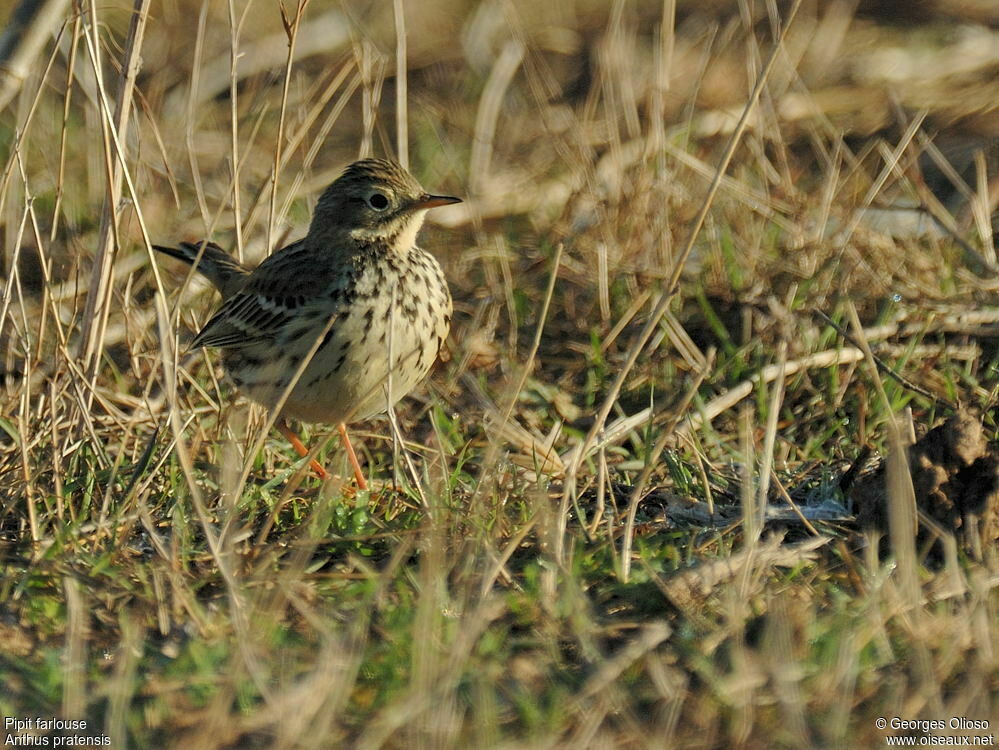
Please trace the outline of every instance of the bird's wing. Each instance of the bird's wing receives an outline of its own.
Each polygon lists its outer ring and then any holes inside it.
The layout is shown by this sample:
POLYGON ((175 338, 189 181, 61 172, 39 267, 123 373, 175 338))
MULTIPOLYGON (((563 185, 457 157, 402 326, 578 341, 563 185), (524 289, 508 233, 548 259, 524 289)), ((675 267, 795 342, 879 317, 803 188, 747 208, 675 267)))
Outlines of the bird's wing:
POLYGON ((295 310, 300 298, 266 295, 252 290, 236 293, 228 299, 197 335, 190 345, 192 349, 204 346, 223 348, 237 348, 266 341, 273 341, 277 336, 296 316, 295 310))
POLYGON ((326 274, 314 272, 318 264, 326 261, 312 257, 313 252, 299 241, 270 256, 250 274, 243 287, 227 300, 192 341, 191 349, 206 346, 222 348, 237 348, 296 335, 315 326, 333 325, 331 318, 337 317, 339 305, 344 301, 343 287, 353 282, 350 274, 341 275, 332 282, 326 274))

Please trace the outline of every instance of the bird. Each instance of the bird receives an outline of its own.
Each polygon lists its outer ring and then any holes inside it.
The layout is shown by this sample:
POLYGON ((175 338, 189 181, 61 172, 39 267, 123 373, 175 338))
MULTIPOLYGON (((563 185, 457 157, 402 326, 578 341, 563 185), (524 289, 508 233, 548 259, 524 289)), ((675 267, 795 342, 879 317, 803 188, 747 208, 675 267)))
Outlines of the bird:
MULTIPOLYGON (((305 236, 268 256, 256 268, 249 268, 212 241, 152 245, 155 250, 189 264, 217 288, 223 300, 219 308, 192 340, 189 349, 218 348, 229 381, 251 400, 277 413, 275 424, 302 457, 308 453, 286 419, 337 425, 360 490, 368 488, 345 427, 388 410, 427 375, 449 333, 453 307, 449 286, 438 260, 415 243, 428 209, 462 202, 458 197, 429 194, 409 171, 393 160, 368 158, 353 162, 321 193, 305 236)), ((313 467, 322 478, 329 475, 313 460, 313 467)))

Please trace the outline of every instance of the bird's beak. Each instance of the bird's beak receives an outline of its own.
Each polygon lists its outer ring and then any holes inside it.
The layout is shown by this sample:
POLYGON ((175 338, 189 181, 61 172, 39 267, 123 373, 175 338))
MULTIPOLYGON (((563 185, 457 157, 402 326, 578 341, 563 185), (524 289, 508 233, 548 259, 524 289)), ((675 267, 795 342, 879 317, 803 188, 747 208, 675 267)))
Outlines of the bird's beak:
POLYGON ((463 201, 458 197, 423 194, 411 205, 414 210, 428 209, 441 206, 459 203, 463 201))

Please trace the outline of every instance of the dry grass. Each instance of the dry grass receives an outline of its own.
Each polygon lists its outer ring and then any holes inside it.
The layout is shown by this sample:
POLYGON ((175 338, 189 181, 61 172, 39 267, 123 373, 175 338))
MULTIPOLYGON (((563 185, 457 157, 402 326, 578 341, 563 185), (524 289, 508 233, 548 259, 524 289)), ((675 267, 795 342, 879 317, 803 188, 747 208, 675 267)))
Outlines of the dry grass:
MULTIPOLYGON (((939 1, 916 23, 897 23, 885 3, 457 3, 144 3, 67 7, 37 44, 0 88, 4 257, 0 311, 0 540, 4 569, 0 594, 0 713, 7 717, 77 717, 116 747, 875 747, 885 742, 876 718, 992 720, 991 728, 946 729, 936 735, 992 736, 999 717, 999 562, 994 544, 964 547, 944 529, 935 548, 917 545, 897 419, 905 408, 924 426, 961 404, 982 410, 991 437, 996 362, 991 211, 988 154, 978 156, 962 202, 939 200, 913 174, 925 144, 997 133, 999 42, 988 6, 939 1), (369 474, 403 488, 359 495, 334 480, 321 486, 266 427, 267 419, 221 383, 212 355, 184 349, 215 303, 211 289, 150 252, 149 243, 210 237, 251 262, 304 231, 315 195, 348 161, 371 152, 406 158, 425 185, 469 199, 440 213, 422 238, 444 263, 457 304, 449 357, 395 415, 360 429, 369 474), (842 508, 835 482, 866 447, 894 452, 888 471, 894 528, 886 544, 843 519, 818 521, 806 491, 842 508), (879 211, 905 201, 928 204, 951 229, 906 237, 884 231, 879 211), (925 392, 912 390, 871 364, 875 354, 925 392)), ((320 460, 344 468, 337 444, 320 440, 320 460)))

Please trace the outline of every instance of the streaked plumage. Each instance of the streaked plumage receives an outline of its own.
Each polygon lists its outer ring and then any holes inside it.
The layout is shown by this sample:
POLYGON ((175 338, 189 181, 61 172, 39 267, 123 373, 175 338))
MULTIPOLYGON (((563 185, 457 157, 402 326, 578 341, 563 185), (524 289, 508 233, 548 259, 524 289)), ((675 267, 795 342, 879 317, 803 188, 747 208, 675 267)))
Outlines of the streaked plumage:
POLYGON ((282 413, 307 422, 345 423, 362 420, 385 410, 413 388, 429 371, 449 330, 452 306, 448 285, 437 260, 414 243, 428 208, 459 202, 457 198, 428 195, 411 174, 394 162, 367 158, 350 166, 321 194, 307 236, 267 257, 255 270, 245 267, 214 243, 182 243, 177 247, 154 246, 157 250, 191 264, 220 290, 224 303, 193 340, 191 348, 206 346, 221 349, 223 363, 233 383, 252 400, 272 409, 314 347, 318 347, 285 401, 282 413))

